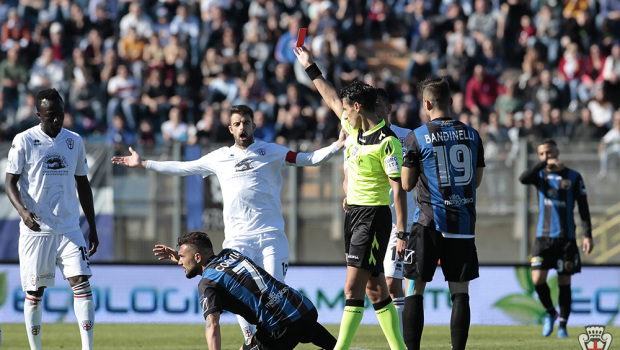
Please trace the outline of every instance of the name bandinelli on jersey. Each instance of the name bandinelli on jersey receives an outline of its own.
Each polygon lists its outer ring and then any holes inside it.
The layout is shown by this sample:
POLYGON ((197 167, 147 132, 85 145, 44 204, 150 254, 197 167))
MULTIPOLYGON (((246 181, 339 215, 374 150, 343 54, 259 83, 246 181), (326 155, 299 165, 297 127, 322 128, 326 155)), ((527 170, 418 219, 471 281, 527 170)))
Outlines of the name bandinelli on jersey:
POLYGON ((417 198, 418 206, 414 215, 414 220, 423 225, 445 233, 464 235, 474 235, 476 216, 475 206, 476 198, 476 168, 485 166, 483 146, 478 132, 470 126, 455 120, 447 119, 439 119, 430 122, 418 128, 408 135, 404 146, 408 149, 402 166, 419 168, 420 173, 417 185, 417 198))
POLYGON ((266 272, 251 260, 235 250, 224 249, 209 264, 203 273, 198 288, 203 314, 205 318, 211 313, 226 310, 242 316, 249 322, 270 331, 276 330, 295 321, 314 308, 313 304, 299 292, 280 282, 266 272))

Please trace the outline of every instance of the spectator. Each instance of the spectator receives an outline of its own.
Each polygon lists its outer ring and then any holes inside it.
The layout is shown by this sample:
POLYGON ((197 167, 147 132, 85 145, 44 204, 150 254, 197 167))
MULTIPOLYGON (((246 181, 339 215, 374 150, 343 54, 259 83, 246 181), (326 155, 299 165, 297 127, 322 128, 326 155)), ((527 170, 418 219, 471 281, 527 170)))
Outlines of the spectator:
POLYGON ((208 87, 207 92, 206 102, 209 104, 220 101, 225 100, 232 102, 237 96, 239 88, 236 83, 235 78, 230 75, 230 66, 224 64, 223 70, 217 74, 216 78, 213 79, 208 87))
POLYGON ((168 120, 161 124, 161 130, 164 141, 168 144, 179 142, 183 143, 187 142, 188 138, 188 125, 183 120, 182 111, 178 108, 172 107, 169 112, 168 116, 168 120))
POLYGON ((564 119, 563 113, 561 109, 557 108, 553 108, 550 112, 550 119, 549 124, 545 125, 544 130, 545 138, 552 138, 558 140, 562 142, 568 142, 570 137, 572 133, 573 125, 569 122, 564 119))
POLYGON ((411 47, 411 58, 405 72, 405 78, 411 78, 415 77, 419 82, 431 75, 437 76, 437 71, 440 65, 440 56, 441 49, 432 27, 430 21, 424 20, 419 25, 419 36, 415 36, 412 40, 411 47))
POLYGON ((280 110, 278 119, 279 121, 276 125, 276 143, 283 145, 293 141, 300 141, 306 139, 306 133, 305 135, 306 126, 303 119, 301 117, 301 108, 297 105, 292 105, 287 109, 281 108, 280 110))
POLYGON ((389 8, 385 0, 372 0, 369 5, 365 28, 367 40, 381 38, 384 42, 389 40, 388 24, 389 8))
POLYGON ((24 99, 24 103, 20 105, 16 113, 15 123, 15 127, 16 131, 20 132, 27 129, 40 123, 40 121, 37 116, 35 92, 27 92, 24 99))
POLYGON ((524 139, 531 143, 539 142, 544 138, 544 134, 539 126, 535 124, 534 116, 534 111, 531 109, 526 109, 523 113, 523 124, 519 130, 519 138, 524 139))
POLYGON ((180 109, 187 117, 189 122, 194 123, 194 111, 195 107, 193 90, 189 83, 190 78, 188 70, 181 70, 177 73, 175 82, 172 89, 172 95, 169 100, 171 105, 180 109))
POLYGON ((465 22, 461 19, 457 19, 454 23, 453 27, 453 31, 448 33, 446 37, 447 41, 446 56, 449 57, 454 54, 454 47, 456 43, 461 42, 465 48, 467 56, 472 57, 476 57, 478 48, 479 46, 475 39, 468 33, 465 22))
POLYGON ((533 88, 532 99, 534 104, 534 108, 536 111, 540 111, 542 105, 547 103, 554 107, 560 107, 560 92, 558 88, 553 83, 551 79, 551 74, 549 70, 543 70, 540 74, 540 81, 534 89, 533 88))
POLYGON ((605 91, 609 99, 614 102, 614 108, 620 108, 620 43, 616 43, 612 46, 611 53, 606 59, 603 68, 603 75, 605 91))
POLYGON ((596 125, 592 120, 592 112, 587 108, 582 108, 580 111, 580 119, 578 123, 574 126, 573 132, 571 136, 571 140, 577 143, 589 142, 593 142, 599 140, 601 136, 601 128, 596 125))
POLYGON ((567 48, 563 56, 560 60, 558 69, 559 85, 560 89, 564 89, 567 85, 570 95, 570 103, 568 109, 569 111, 574 112, 577 108, 579 104, 577 90, 584 67, 582 58, 580 57, 579 46, 575 43, 570 43, 567 48))
POLYGON ((495 45, 491 39, 487 39, 482 42, 482 54, 480 55, 479 62, 484 68, 486 72, 498 78, 504 71, 504 60, 497 52, 495 45))
POLYGON ((504 123, 505 119, 506 119, 505 114, 509 111, 515 112, 522 111, 524 107, 524 101, 520 96, 516 94, 515 88, 516 88, 514 79, 507 79, 504 84, 504 93, 498 96, 495 103, 495 111, 498 115, 500 123, 504 123))
POLYGON ((133 145, 135 140, 135 136, 134 131, 127 127, 125 120, 123 116, 119 114, 115 114, 109 127, 106 139, 106 144, 113 146, 114 151, 115 155, 120 154, 129 146, 133 145))
POLYGON ((188 5, 182 2, 177 8, 175 16, 170 23, 170 33, 174 35, 178 35, 181 42, 189 44, 190 48, 191 65, 194 67, 198 65, 199 59, 199 51, 198 44, 200 32, 200 23, 198 18, 190 14, 188 9, 188 5))
POLYGON ((259 111, 254 111, 254 122, 256 126, 254 133, 254 138, 257 140, 261 140, 265 142, 273 142, 275 139, 275 130, 273 124, 267 120, 263 112, 259 111))
POLYGON ((535 43, 542 44, 546 52, 546 59, 553 64, 558 61, 559 39, 561 32, 561 18, 555 16, 549 5, 545 4, 535 13, 534 20, 534 26, 536 29, 536 36, 530 40, 535 43))
POLYGON ((97 85, 94 81, 93 75, 91 71, 91 67, 87 65, 83 52, 79 48, 74 48, 72 55, 72 60, 67 63, 65 76, 71 81, 68 90, 68 106, 71 111, 78 114, 81 117, 88 117, 95 120, 100 125, 104 123, 103 118, 103 110, 102 105, 97 96, 97 85))
POLYGON ((502 15, 499 11, 489 9, 488 2, 487 0, 474 0, 474 12, 468 17, 467 27, 472 37, 474 37, 480 45, 487 39, 495 38, 502 41, 504 32, 504 19, 502 15))
POLYGON ((52 55, 54 60, 63 63, 71 55, 73 48, 73 43, 70 39, 66 38, 63 32, 63 28, 62 24, 58 22, 51 23, 49 34, 50 32, 50 41, 49 43, 52 49, 52 55))
POLYGON ((468 56, 463 41, 458 41, 454 43, 452 55, 448 55, 446 61, 446 70, 449 76, 458 88, 458 91, 465 91, 467 82, 471 71, 473 62, 472 58, 468 56))
POLYGON ((590 53, 585 62, 583 73, 581 77, 581 82, 578 87, 578 93, 582 101, 588 101, 595 96, 594 95, 598 88, 602 86, 604 79, 602 74, 606 56, 602 54, 599 45, 595 44, 590 47, 589 52, 590 53))
MULTIPOLYGON (((613 161, 616 166, 620 160, 620 111, 616 111, 613 118, 612 129, 607 132, 603 137, 600 143, 599 149, 600 165, 600 170, 598 175, 598 179, 604 179, 608 174, 608 170, 611 168, 609 164, 613 161)), ((617 170, 613 172, 612 180, 617 181, 618 179, 617 170)))
POLYGON ((137 33, 137 29, 134 27, 130 27, 125 35, 121 37, 118 46, 118 56, 128 67, 136 78, 140 80, 142 79, 142 69, 144 68, 143 53, 146 45, 144 40, 137 33))
POLYGON ((142 119, 139 126, 137 144, 144 147, 145 151, 151 151, 155 147, 156 139, 155 133, 152 125, 150 121, 146 119, 142 119))
POLYGON ((62 95, 65 91, 64 76, 64 71, 61 63, 53 60, 53 48, 48 46, 43 49, 40 57, 35 62, 30 72, 30 78, 28 84, 28 88, 32 91, 37 91, 48 88, 56 88, 62 95))
POLYGON ((82 9, 78 3, 74 2, 70 4, 70 17, 66 18, 64 24, 65 33, 65 37, 69 39, 74 45, 80 44, 80 41, 84 39, 87 35, 91 28, 91 24, 90 20, 84 13, 82 9))
POLYGON ((281 35, 276 44, 274 55, 276 60, 281 63, 287 62, 292 65, 296 62, 296 57, 293 51, 295 45, 298 32, 301 22, 301 18, 297 15, 293 15, 288 17, 288 29, 285 33, 281 35))
POLYGON ((149 16, 143 13, 142 8, 140 2, 132 2, 129 6, 129 13, 127 14, 120 20, 119 25, 120 32, 119 35, 122 38, 127 36, 131 28, 135 28, 137 37, 142 38, 148 38, 152 33, 152 29, 153 25, 152 21, 149 16))
POLYGON ((7 50, 6 57, 0 64, 0 83, 2 87, 3 96, 5 100, 4 108, 8 110, 10 114, 14 114, 18 107, 19 103, 23 98, 23 94, 25 90, 26 83, 28 82, 28 69, 20 60, 20 46, 14 45, 11 49, 7 50))
POLYGON ((164 84, 162 80, 161 73, 157 70, 153 70, 149 75, 147 82, 142 88, 140 109, 141 115, 153 121, 155 125, 159 125, 167 119, 171 104, 169 101, 169 97, 171 92, 164 84))
POLYGON ((359 80, 363 75, 367 73, 367 68, 366 61, 361 57, 359 55, 357 48, 354 44, 350 44, 345 48, 344 56, 340 65, 340 85, 347 85, 355 80, 359 80))
POLYGON ((489 122, 485 126, 482 135, 484 142, 485 161, 486 165, 484 177, 492 200, 492 214, 506 214, 508 210, 508 198, 507 200, 508 187, 507 168, 505 163, 510 145, 510 139, 508 135, 508 129, 501 123, 497 113, 489 113, 489 122))
POLYGON ((110 98, 107 107, 107 125, 111 125, 114 116, 120 107, 122 109, 128 128, 134 130, 137 124, 136 116, 140 95, 141 82, 134 77, 130 75, 126 65, 119 64, 115 76, 109 79, 107 91, 110 98))
POLYGON ((8 10, 7 19, 1 26, 1 37, 2 45, 1 47, 2 51, 6 51, 15 45, 24 48, 29 45, 31 38, 30 28, 27 23, 23 21, 17 13, 17 9, 13 7, 8 10))
POLYGON ((602 88, 598 88, 596 92, 594 97, 595 98, 588 102, 587 108, 590 110, 593 117, 593 122, 599 127, 607 129, 611 128, 612 119, 614 112, 614 108, 612 103, 606 97, 602 88))
POLYGON ((503 87, 500 85, 495 77, 485 72, 483 66, 478 64, 474 67, 474 71, 473 75, 467 83, 465 95, 465 105, 473 114, 479 117, 486 118, 493 108, 499 94, 503 93, 503 87))
POLYGON ((202 114, 202 118, 197 122, 195 130, 193 134, 189 135, 188 144, 198 144, 204 146, 211 144, 218 144, 230 141, 232 140, 232 136, 226 126, 220 123, 217 116, 218 116, 219 112, 209 105, 202 114))
MULTIPOLYGON (((115 23, 111 15, 112 12, 106 11, 106 5, 101 4, 95 8, 95 15, 93 18, 91 15, 92 28, 97 30, 104 41, 110 42, 111 46, 113 43, 114 37, 115 31, 114 33, 115 23)), ((89 6, 97 2, 94 0, 89 0, 89 6)), ((117 2, 111 1, 105 1, 106 4, 116 3, 117 2)), ((114 9, 114 15, 116 12, 114 9)))

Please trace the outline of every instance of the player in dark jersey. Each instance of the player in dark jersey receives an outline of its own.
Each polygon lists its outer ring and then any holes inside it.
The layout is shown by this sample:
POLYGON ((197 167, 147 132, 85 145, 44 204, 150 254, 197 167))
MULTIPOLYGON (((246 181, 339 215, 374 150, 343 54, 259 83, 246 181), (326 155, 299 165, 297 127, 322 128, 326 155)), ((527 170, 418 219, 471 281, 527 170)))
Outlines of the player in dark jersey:
POLYGON ((554 323, 558 316, 550 295, 550 290, 546 281, 549 269, 556 268, 558 274, 560 318, 559 326, 557 334, 560 339, 568 337, 566 329, 567 320, 571 311, 571 275, 581 271, 581 262, 576 242, 574 214, 575 201, 578 203, 584 237, 582 251, 589 255, 593 247, 591 232, 591 223, 589 209, 584 181, 579 173, 564 166, 562 162, 558 160, 559 150, 555 141, 551 139, 544 139, 539 145, 537 149, 540 161, 522 174, 519 179, 524 184, 536 185, 539 204, 539 216, 536 237, 531 260, 532 277, 535 288, 541 302, 547 311, 543 321, 542 335, 546 337, 552 333, 554 323))
POLYGON ((237 251, 230 249, 224 249, 218 254, 214 253, 211 241, 207 234, 202 232, 190 232, 182 235, 178 240, 179 251, 164 245, 156 245, 153 250, 160 260, 169 259, 184 267, 187 279, 202 275, 198 288, 203 314, 206 320, 206 338, 209 350, 221 350, 221 339, 219 319, 222 312, 227 311, 243 316, 249 322, 257 326, 257 332, 242 345, 242 349, 263 350, 290 350, 300 343, 312 343, 324 349, 333 349, 337 340, 317 321, 318 313, 312 302, 296 290, 277 280, 254 262, 237 251))
POLYGON ((478 262, 475 244, 476 190, 481 183, 485 163, 483 146, 478 132, 471 127, 450 117, 450 108, 452 101, 448 84, 443 78, 422 81, 419 86, 423 96, 423 105, 431 121, 413 131, 405 139, 406 154, 403 162, 402 181, 403 187, 407 192, 417 187, 416 209, 410 238, 405 256, 404 277, 414 284, 413 295, 406 296, 403 317, 403 329, 405 342, 408 350, 419 349, 424 324, 423 295, 427 281, 431 281, 440 258, 443 273, 449 284, 453 306, 450 326, 451 330, 452 350, 465 349, 469 329, 470 315, 468 287, 469 281, 478 277, 478 262))

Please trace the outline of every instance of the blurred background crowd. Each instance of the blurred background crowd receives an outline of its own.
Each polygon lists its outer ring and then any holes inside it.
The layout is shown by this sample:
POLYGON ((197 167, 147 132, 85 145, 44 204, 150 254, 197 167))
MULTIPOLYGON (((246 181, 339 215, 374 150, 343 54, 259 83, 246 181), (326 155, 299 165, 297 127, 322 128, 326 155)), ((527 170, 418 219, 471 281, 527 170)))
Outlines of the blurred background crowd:
POLYGON ((256 138, 281 143, 305 141, 322 145, 338 136, 339 124, 319 96, 292 52, 299 27, 308 27, 307 47, 311 50, 328 81, 339 88, 357 79, 388 90, 393 104, 391 123, 412 129, 426 122, 415 83, 428 77, 445 76, 454 91, 453 115, 477 128, 487 143, 488 156, 508 165, 519 139, 534 141, 547 137, 574 142, 598 142, 602 178, 607 176, 607 168, 620 154, 620 0, 280 0, 0 0, 1 45, 0 56, 0 140, 10 141, 15 134, 37 124, 34 96, 41 88, 56 87, 64 97, 66 105, 65 127, 83 135, 88 142, 106 142, 125 150, 125 145, 155 146, 172 142, 206 145, 231 142, 227 111, 231 105, 246 104, 255 110, 256 138), (376 55, 375 42, 390 43, 397 37, 406 45, 406 65, 399 69, 371 69, 367 58, 376 55))

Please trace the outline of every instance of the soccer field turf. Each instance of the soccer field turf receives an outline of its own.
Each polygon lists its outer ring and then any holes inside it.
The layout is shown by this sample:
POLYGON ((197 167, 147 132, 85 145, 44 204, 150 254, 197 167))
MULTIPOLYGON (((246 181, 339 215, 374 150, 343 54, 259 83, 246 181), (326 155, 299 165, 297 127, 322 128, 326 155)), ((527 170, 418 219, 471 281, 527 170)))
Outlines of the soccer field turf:
MULTIPOLYGON (((94 348, 99 350, 144 349, 207 349, 203 325, 120 324, 96 324, 94 348)), ((542 338, 540 326, 472 326, 469 334, 468 349, 508 349, 549 350, 580 349, 578 335, 585 332, 583 327, 569 327, 569 339, 557 339, 555 332, 548 338, 542 338)), ((42 331, 43 346, 46 350, 61 349, 78 349, 80 341, 76 324, 44 324, 42 331)), ((358 330, 351 349, 385 350, 389 348, 379 326, 362 325, 358 330)), ((2 324, 2 350, 27 349, 28 345, 24 324, 2 324)), ((450 341, 449 326, 427 326, 424 330, 421 349, 450 349, 450 341)), ((238 325, 222 325, 222 349, 238 350, 242 342, 242 336, 238 325)), ((620 337, 619 329, 610 327, 605 330, 614 337, 620 337)), ((333 335, 337 336, 339 325, 326 326, 333 335)), ((317 349, 314 345, 300 345, 296 349, 317 349)))

